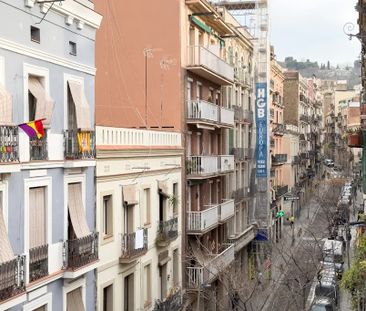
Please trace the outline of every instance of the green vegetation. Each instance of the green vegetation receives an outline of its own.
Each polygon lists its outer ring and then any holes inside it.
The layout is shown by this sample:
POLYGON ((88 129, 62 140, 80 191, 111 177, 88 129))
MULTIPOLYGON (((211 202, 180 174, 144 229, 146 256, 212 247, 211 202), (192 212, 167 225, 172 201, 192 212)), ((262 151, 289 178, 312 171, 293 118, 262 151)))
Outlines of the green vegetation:
POLYGON ((348 291, 349 291, 352 296, 352 307, 355 311, 358 306, 364 299, 363 295, 365 291, 366 277, 366 236, 361 236, 358 240, 358 244, 356 250, 353 262, 349 270, 347 270, 344 274, 341 282, 341 286, 348 291))

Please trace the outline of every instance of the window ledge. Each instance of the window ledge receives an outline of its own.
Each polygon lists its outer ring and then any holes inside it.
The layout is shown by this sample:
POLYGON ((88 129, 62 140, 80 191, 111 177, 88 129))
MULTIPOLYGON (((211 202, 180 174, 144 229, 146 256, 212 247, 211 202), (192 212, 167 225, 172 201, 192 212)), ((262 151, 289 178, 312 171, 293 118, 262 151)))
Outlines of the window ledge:
POLYGON ((102 242, 101 240, 101 245, 104 245, 110 243, 114 241, 114 236, 111 234, 107 235, 103 235, 102 242))

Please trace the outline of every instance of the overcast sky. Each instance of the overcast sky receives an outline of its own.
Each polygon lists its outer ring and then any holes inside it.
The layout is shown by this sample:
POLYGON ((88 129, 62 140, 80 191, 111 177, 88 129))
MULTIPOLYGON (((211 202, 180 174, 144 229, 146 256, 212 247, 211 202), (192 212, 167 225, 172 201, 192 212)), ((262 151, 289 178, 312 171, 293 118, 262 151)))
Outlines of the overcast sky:
POLYGON ((360 45, 357 39, 353 38, 351 42, 343 32, 343 27, 345 23, 350 22, 354 23, 356 27, 353 33, 358 32, 357 17, 357 13, 354 8, 356 4, 356 0, 269 0, 270 6, 271 28, 270 37, 271 42, 275 47, 275 52, 277 59, 282 61, 287 56, 292 56, 299 60, 304 60, 309 59, 321 63, 325 63, 329 60, 333 65, 347 63, 352 64, 355 59, 359 57, 360 51, 360 45))

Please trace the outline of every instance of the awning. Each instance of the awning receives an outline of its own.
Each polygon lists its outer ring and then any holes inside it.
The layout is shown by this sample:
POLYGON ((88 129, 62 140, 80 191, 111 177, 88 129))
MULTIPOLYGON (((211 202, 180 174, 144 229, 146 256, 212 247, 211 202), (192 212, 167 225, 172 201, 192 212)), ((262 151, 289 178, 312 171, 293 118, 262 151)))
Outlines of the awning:
POLYGON ((47 244, 46 233, 46 222, 45 199, 45 187, 38 187, 34 188, 30 188, 29 191, 29 249, 40 246, 47 244))
POLYGON ((77 288, 77 289, 72 291, 67 294, 67 311, 85 311, 85 307, 84 306, 81 292, 81 288, 77 288))
POLYGON ((1 263, 12 260, 14 256, 7 232, 3 215, 3 212, 1 206, 1 201, 0 204, 0 250, 1 248, 0 255, 0 263, 1 263))
POLYGON ((212 32, 211 27, 208 26, 193 16, 190 16, 190 21, 200 28, 204 31, 208 33, 211 33, 212 32))
POLYGON ((0 124, 3 125, 11 125, 12 123, 12 99, 11 95, 7 92, 4 86, 0 84, 0 124))
POLYGON ((91 130, 90 109, 89 105, 86 99, 81 83, 73 81, 68 81, 70 92, 74 102, 76 114, 76 117, 77 127, 82 130, 91 130))
POLYGON ((82 198, 81 183, 74 183, 68 185, 68 208, 72 225, 75 233, 76 237, 79 238, 89 235, 91 233, 89 229, 88 225, 86 221, 86 217, 83 205, 82 198))
POLYGON ((161 194, 166 197, 170 197, 169 193, 168 192, 168 185, 167 181, 158 181, 158 190, 159 194, 161 194))
POLYGON ((124 185, 123 187, 122 185, 123 202, 126 202, 127 205, 133 205, 138 203, 136 196, 136 186, 134 185, 124 185))
POLYGON ((49 125, 51 122, 54 105, 54 103, 52 99, 47 95, 43 86, 40 82, 38 78, 34 77, 29 77, 28 84, 28 88, 32 95, 35 97, 36 101, 36 108, 35 119, 46 119, 42 122, 46 125, 49 125))

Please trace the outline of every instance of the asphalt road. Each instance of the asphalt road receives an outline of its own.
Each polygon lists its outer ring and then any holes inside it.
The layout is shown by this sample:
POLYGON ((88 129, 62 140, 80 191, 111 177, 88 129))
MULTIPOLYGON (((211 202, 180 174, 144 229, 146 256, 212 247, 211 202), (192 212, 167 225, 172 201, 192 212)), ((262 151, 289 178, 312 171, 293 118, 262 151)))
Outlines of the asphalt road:
MULTIPOLYGON (((314 196, 313 198, 302 211, 302 215, 300 219, 306 217, 307 212, 306 209, 310 208, 311 219, 300 221, 296 229, 296 242, 294 246, 284 249, 274 249, 274 253, 280 254, 283 258, 283 262, 281 267, 273 267, 284 271, 282 275, 273 281, 272 289, 272 293, 263 310, 286 311, 293 311, 306 310, 311 302, 311 298, 308 301, 309 293, 314 283, 314 279, 319 268, 319 264, 321 256, 322 239, 329 237, 328 227, 330 216, 330 212, 336 206, 329 206, 328 204, 322 203, 327 196, 337 195, 338 188, 335 193, 334 185, 324 185, 319 193, 322 200, 314 196)), ((348 299, 343 299, 340 304, 345 306, 341 310, 350 310, 348 304, 348 299)), ((272 247, 276 248, 276 244, 272 247)))

